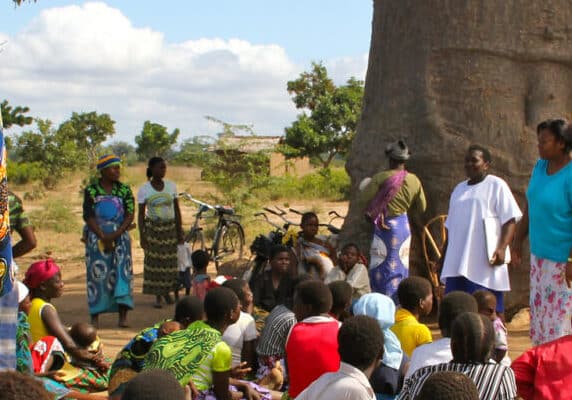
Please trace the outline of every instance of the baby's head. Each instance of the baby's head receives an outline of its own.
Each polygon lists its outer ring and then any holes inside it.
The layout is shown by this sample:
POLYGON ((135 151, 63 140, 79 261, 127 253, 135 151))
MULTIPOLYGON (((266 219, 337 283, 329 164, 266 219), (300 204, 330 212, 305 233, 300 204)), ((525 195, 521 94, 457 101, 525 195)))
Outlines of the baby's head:
POLYGON ((497 301, 495 295, 491 292, 487 290, 478 290, 473 293, 474 298, 477 302, 478 308, 478 313, 485 316, 493 322, 497 317, 496 311, 497 301))
POLYGON ((413 313, 417 313, 420 315, 427 315, 431 312, 433 304, 433 293, 431 283, 425 278, 418 276, 411 276, 401 281, 397 291, 399 302, 401 307, 413 313))
POLYGON ((332 306, 329 312, 334 315, 338 320, 342 321, 345 317, 349 316, 349 309, 351 305, 353 290, 351 286, 348 282, 339 280, 340 281, 335 281, 328 284, 330 290, 332 295, 332 306))
POLYGON ((158 338, 160 338, 168 335, 174 332, 178 331, 182 329, 182 327, 180 323, 176 321, 165 321, 160 327, 158 331, 158 338))
POLYGON ((73 324, 69 333, 72 338, 78 347, 92 351, 97 351, 97 348, 91 349, 92 346, 99 347, 93 345, 100 340, 98 340, 97 332, 96 328, 92 325, 84 322, 73 324))

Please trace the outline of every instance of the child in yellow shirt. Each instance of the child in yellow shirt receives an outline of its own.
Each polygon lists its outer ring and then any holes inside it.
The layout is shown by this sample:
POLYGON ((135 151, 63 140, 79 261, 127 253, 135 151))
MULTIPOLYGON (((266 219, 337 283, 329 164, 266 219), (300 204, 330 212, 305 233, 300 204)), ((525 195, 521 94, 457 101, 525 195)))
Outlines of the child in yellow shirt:
POLYGON ((400 305, 395 314, 395 324, 390 328, 399 339, 403 351, 410 357, 414 349, 423 344, 432 342, 432 336, 428 327, 424 324, 417 322, 420 316, 428 315, 431 312, 433 304, 433 295, 431 283, 427 279, 417 276, 412 276, 401 281, 398 287, 397 293, 400 305))

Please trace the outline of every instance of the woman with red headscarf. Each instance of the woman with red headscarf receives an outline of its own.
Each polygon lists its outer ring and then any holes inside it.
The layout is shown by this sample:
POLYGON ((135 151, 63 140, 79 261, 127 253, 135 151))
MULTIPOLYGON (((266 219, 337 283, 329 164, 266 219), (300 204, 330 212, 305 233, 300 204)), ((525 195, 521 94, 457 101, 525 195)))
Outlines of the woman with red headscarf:
POLYGON ((107 388, 108 379, 106 371, 106 364, 101 353, 93 353, 78 346, 74 341, 65 325, 61 322, 58 312, 51 300, 62 296, 64 285, 59 267, 51 258, 33 263, 26 272, 24 282, 30 291, 31 303, 28 316, 30 328, 31 342, 35 343, 46 337, 55 337, 61 344, 66 353, 76 360, 89 362, 98 365, 98 370, 77 368, 73 370, 76 374, 61 383, 68 387, 80 390, 95 391, 101 391, 107 388))

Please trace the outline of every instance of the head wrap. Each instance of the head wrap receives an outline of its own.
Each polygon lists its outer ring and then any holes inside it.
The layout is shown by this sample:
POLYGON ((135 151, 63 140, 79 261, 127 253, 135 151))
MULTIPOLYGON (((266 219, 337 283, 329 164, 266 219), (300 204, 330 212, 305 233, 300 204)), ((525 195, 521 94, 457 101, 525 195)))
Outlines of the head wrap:
POLYGON ((97 166, 97 170, 101 170, 111 166, 120 165, 121 161, 121 159, 117 156, 113 154, 102 155, 98 160, 97 166))
POLYGON ((58 273, 60 270, 59 266, 51 259, 47 259, 45 260, 39 261, 32 264, 26 272, 24 282, 28 288, 32 289, 36 289, 44 282, 48 280, 58 273))
POLYGON ((406 144, 402 138, 396 142, 390 144, 386 146, 385 152, 386 156, 393 160, 400 161, 405 161, 409 159, 411 154, 406 144))
POLYGON ((18 281, 20 280, 16 281, 16 284, 18 292, 18 303, 20 303, 28 296, 29 292, 29 290, 27 286, 20 281, 18 281))
POLYGON ((353 306, 353 315, 367 315, 377 320, 381 328, 384 335, 384 345, 383 364, 391 368, 399 370, 403 356, 403 352, 398 337, 389 329, 395 323, 395 304, 389 297, 379 293, 370 293, 362 296, 353 306))

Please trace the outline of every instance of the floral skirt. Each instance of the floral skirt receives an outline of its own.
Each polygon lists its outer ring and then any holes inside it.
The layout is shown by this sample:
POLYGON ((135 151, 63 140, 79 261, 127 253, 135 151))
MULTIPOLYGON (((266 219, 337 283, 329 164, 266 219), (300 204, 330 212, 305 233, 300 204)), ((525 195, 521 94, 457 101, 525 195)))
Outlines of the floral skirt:
POLYGON ((572 289, 568 288, 565 277, 566 263, 561 263, 537 257, 531 253, 530 290, 530 335, 534 345, 542 344, 572 333, 572 289))

